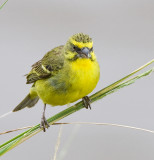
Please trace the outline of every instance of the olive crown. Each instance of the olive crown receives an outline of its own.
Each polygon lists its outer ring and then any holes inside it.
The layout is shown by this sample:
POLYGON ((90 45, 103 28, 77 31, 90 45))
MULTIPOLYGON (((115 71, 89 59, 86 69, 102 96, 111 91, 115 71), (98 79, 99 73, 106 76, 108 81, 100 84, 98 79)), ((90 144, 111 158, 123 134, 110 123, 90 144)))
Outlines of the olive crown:
POLYGON ((92 38, 88 37, 90 36, 82 33, 78 33, 74 35, 71 37, 71 38, 76 41, 79 42, 87 43, 88 42, 92 42, 92 38))

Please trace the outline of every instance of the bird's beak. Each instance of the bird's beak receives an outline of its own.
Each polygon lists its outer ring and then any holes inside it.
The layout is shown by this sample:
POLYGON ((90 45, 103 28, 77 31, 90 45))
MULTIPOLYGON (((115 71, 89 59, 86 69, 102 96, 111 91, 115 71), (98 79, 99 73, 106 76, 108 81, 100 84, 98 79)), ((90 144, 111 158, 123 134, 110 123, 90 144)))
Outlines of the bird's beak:
POLYGON ((81 49, 81 53, 80 54, 82 58, 90 58, 91 57, 90 53, 90 49, 86 47, 85 47, 81 49))

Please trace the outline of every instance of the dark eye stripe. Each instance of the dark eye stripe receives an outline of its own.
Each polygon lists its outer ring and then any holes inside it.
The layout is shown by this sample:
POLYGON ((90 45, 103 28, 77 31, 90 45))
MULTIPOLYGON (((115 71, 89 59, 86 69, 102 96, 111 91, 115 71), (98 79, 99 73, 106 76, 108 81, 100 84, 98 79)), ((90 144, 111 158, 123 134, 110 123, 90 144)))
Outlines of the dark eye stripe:
MULTIPOLYGON (((72 43, 71 44, 71 45, 74 51, 78 52, 82 51, 80 50, 82 49, 76 46, 72 43)), ((93 50, 93 46, 90 50, 91 53, 93 50)))
POLYGON ((93 46, 90 50, 91 53, 93 50, 93 46))
POLYGON ((81 49, 73 44, 71 42, 71 45, 74 51, 78 52, 82 50, 81 49))

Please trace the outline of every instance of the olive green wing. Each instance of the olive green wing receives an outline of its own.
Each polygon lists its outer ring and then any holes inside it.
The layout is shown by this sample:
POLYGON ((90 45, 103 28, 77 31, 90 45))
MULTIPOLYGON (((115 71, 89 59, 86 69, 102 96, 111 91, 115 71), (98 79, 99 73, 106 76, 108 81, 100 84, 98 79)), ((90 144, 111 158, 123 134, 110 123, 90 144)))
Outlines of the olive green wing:
POLYGON ((27 78, 27 82, 26 83, 28 84, 36 82, 38 80, 48 78, 52 76, 58 72, 63 66, 64 62, 64 57, 63 50, 64 46, 60 46, 56 48, 55 48, 47 53, 45 55, 41 60, 32 65, 32 69, 29 73, 26 78, 27 78))

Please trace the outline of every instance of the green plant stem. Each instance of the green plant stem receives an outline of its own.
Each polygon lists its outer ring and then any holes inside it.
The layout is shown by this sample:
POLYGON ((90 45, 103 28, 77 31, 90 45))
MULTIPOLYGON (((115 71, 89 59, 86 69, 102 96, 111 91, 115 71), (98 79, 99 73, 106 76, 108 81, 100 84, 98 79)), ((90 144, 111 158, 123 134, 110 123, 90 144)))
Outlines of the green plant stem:
MULTIPOLYGON (((118 90, 135 82, 136 80, 148 75, 154 71, 154 69, 153 68, 145 72, 130 79, 126 81, 128 78, 154 62, 154 60, 151 60, 151 61, 141 67, 128 75, 112 84, 105 88, 90 96, 91 102, 92 103, 118 90)), ((43 130, 41 129, 40 128, 40 124, 39 124, 22 133, 10 140, 0 146, 0 156, 4 154, 15 147, 39 132, 43 130)), ((79 110, 85 108, 81 100, 80 102, 64 110, 48 119, 48 123, 51 125, 63 118, 79 110)))
MULTIPOLYGON (((154 62, 154 59, 152 59, 152 60, 142 66, 135 70, 133 72, 119 80, 108 86, 99 91, 100 94, 101 91, 101 95, 102 94, 110 90, 112 90, 113 87, 119 84, 127 79, 136 73, 148 66, 154 62)), ((92 94, 92 99, 94 97, 98 97, 96 96, 98 93, 98 92, 96 93, 93 95, 92 94)))
POLYGON ((1 10, 7 2, 9 0, 6 0, 0 7, 1 10))

